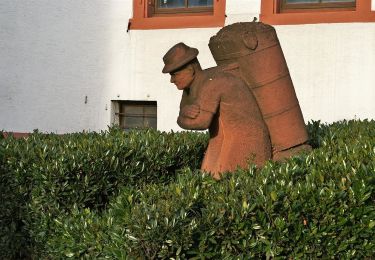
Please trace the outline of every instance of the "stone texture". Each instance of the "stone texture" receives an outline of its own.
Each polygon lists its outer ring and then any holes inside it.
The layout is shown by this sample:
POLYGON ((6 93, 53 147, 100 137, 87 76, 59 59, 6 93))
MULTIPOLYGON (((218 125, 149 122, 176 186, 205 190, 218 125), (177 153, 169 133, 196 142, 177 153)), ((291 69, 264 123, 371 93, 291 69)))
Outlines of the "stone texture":
POLYGON ((286 61, 279 42, 275 29, 271 26, 266 24, 254 22, 247 22, 245 23, 238 23, 224 27, 214 36, 210 40, 209 46, 214 58, 218 65, 232 64, 232 73, 242 78, 254 95, 259 106, 269 131, 272 144, 274 159, 279 160, 289 157, 305 149, 295 149, 299 144, 306 148, 306 144, 308 137, 303 117, 289 72, 286 61))
POLYGON ((208 129, 210 136, 209 144, 201 168, 213 175, 214 178, 220 178, 220 173, 234 170, 238 167, 247 167, 250 161, 261 167, 271 156, 271 145, 268 131, 257 103, 253 94, 242 79, 228 72, 232 69, 231 66, 221 66, 214 68, 202 70, 192 48, 180 43, 173 47, 163 58, 165 65, 163 72, 171 72, 171 80, 183 93, 180 106, 180 112, 177 122, 183 129, 200 130, 208 129), (187 64, 183 64, 174 58, 179 56, 181 60, 185 60, 187 64))

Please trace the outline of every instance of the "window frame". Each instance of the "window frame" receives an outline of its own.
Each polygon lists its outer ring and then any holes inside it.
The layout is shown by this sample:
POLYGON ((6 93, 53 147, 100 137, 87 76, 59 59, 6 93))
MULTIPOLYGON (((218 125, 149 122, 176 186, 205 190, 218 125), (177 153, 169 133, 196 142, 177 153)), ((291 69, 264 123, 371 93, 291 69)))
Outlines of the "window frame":
POLYGON ((155 16, 162 14, 169 14, 174 15, 178 14, 195 13, 203 13, 212 14, 213 12, 213 5, 209 7, 188 7, 188 1, 190 0, 185 0, 185 7, 181 8, 159 8, 158 6, 158 2, 162 0, 152 0, 150 1, 154 1, 154 10, 153 14, 150 15, 155 16))
POLYGON ((304 24, 333 23, 341 23, 364 22, 375 22, 375 11, 371 11, 371 0, 356 0, 355 8, 323 8, 291 10, 287 11, 280 10, 280 4, 282 0, 261 0, 261 6, 260 21, 270 24, 275 25, 304 24))
POLYGON ((319 9, 319 11, 326 10, 326 11, 331 10, 355 10, 356 4, 356 0, 353 1, 355 2, 339 2, 321 3, 323 2, 317 3, 295 3, 291 4, 290 2, 288 5, 287 0, 280 0, 279 3, 280 7, 280 12, 285 12, 300 11, 304 10, 305 11, 310 11, 319 9))
POLYGON ((197 28, 222 27, 225 23, 225 8, 226 0, 214 0, 213 3, 212 11, 207 12, 202 10, 202 12, 183 12, 155 13, 153 2, 150 0, 133 0, 133 17, 129 21, 128 30, 135 30, 158 29, 197 28))
POLYGON ((157 129, 157 101, 146 101, 124 100, 119 100, 117 101, 113 101, 115 106, 114 107, 114 114, 115 116, 114 123, 120 125, 118 126, 126 131, 128 131, 134 129, 143 129, 150 128, 157 129), (126 117, 130 118, 128 117, 142 118, 142 126, 131 127, 127 127, 125 123, 126 117), (141 114, 131 113, 133 112, 128 113, 126 110, 126 106, 139 107, 143 108, 142 109, 142 113, 141 114), (145 124, 145 120, 149 118, 155 118, 156 120, 156 125, 154 126, 146 126, 145 124), (155 108, 155 115, 154 113, 148 114, 150 113, 146 113, 145 109, 146 107, 150 107, 155 108))

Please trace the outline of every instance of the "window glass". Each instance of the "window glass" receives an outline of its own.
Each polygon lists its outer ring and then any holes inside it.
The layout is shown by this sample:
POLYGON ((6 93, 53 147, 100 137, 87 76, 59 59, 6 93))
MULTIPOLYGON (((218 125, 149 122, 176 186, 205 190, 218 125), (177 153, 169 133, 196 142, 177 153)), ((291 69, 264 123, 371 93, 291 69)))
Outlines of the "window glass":
POLYGON ((324 0, 321 2, 325 3, 329 3, 340 2, 351 3, 355 3, 355 0, 324 0))
POLYGON ((141 115, 143 114, 143 108, 142 106, 130 105, 125 105, 123 109, 126 115, 132 115, 136 114, 141 115))
POLYGON ((288 0, 285 2, 289 4, 300 3, 318 3, 321 1, 317 0, 288 0))
POLYGON ((155 128, 156 130, 157 126, 157 121, 156 117, 145 117, 144 120, 144 127, 148 127, 155 128))
POLYGON ((188 3, 188 7, 212 7, 213 5, 213 0, 189 0, 188 3))
POLYGON ((300 4, 304 4, 321 3, 353 3, 356 1, 354 0, 286 0, 286 3, 289 4, 296 4, 296 3, 300 4))
POLYGON ((145 116, 154 115, 156 115, 156 110, 157 110, 156 106, 145 106, 144 108, 144 112, 145 116))
POLYGON ((185 6, 185 0, 158 0, 158 7, 161 8, 184 8, 185 6))
POLYGON ((119 101, 119 106, 118 121, 121 128, 127 130, 135 128, 157 128, 157 102, 153 101, 119 101))
POLYGON ((143 125, 143 117, 129 117, 125 116, 123 122, 123 127, 126 128, 131 128, 142 127, 143 125))

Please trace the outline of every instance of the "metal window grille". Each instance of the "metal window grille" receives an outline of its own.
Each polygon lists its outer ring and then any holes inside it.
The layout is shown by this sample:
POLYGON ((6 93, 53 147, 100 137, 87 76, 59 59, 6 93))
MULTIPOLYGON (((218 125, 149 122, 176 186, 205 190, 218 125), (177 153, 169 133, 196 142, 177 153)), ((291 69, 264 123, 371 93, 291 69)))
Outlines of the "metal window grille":
POLYGON ((119 117, 119 123, 121 128, 128 130, 138 128, 152 128, 157 129, 157 101, 121 101, 120 104, 120 112, 116 113, 119 117))

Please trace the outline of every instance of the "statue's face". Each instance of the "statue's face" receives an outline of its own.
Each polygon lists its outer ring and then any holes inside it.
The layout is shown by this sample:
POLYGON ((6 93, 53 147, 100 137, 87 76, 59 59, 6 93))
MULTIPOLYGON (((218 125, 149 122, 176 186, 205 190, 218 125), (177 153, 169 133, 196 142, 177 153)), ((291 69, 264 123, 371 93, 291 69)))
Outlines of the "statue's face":
POLYGON ((194 69, 191 67, 193 66, 187 65, 189 66, 185 67, 178 71, 170 73, 171 77, 170 82, 175 84, 179 90, 182 90, 186 88, 190 87, 190 86, 194 79, 194 69))

